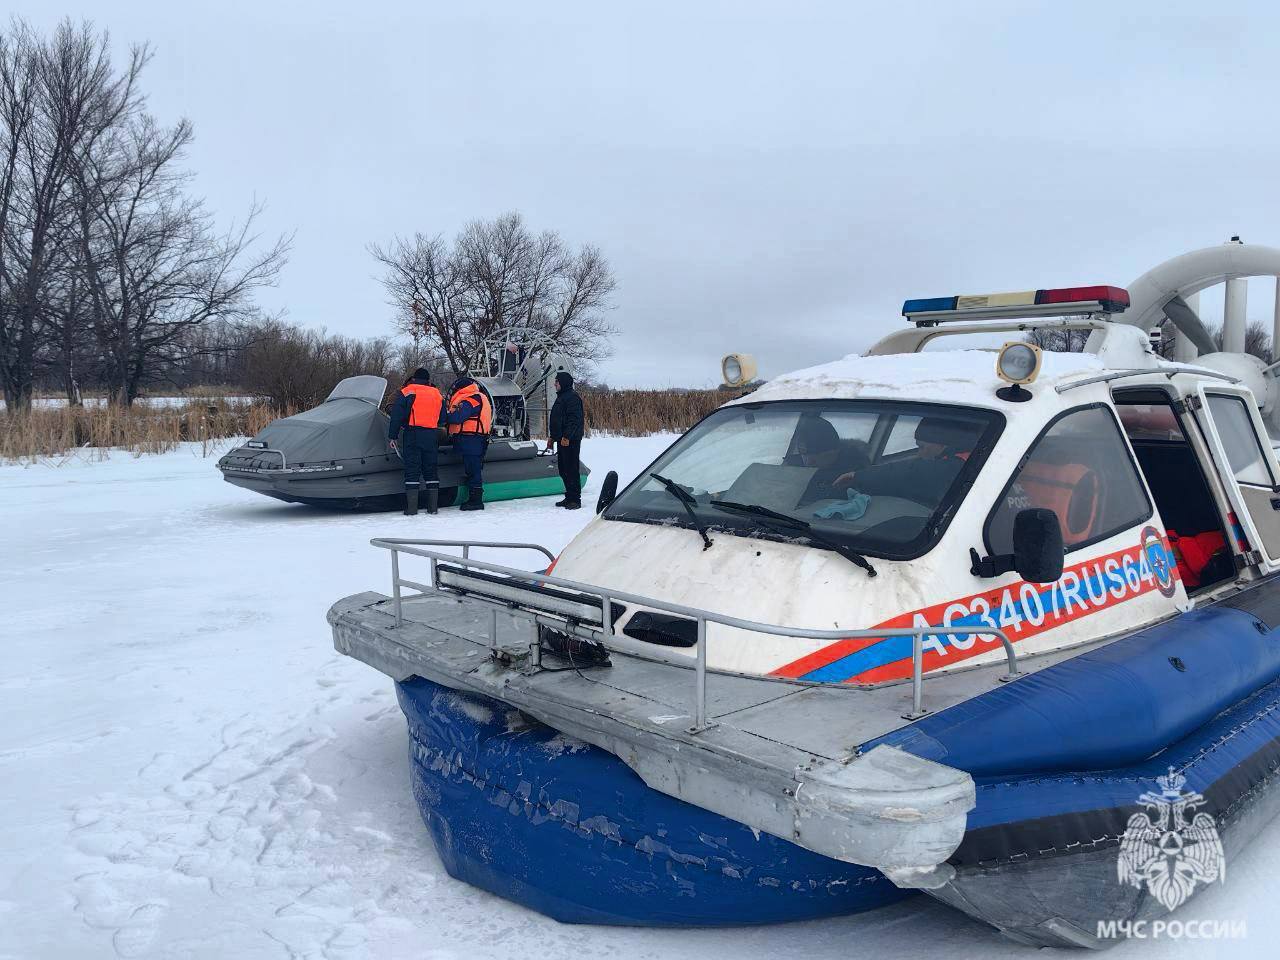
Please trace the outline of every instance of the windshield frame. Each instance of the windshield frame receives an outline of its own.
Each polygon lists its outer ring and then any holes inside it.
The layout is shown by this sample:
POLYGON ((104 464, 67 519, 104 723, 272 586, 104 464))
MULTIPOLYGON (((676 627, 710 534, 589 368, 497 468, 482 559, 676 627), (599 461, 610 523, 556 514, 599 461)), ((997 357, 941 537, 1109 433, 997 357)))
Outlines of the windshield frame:
MULTIPOLYGON (((872 408, 877 412, 918 417, 928 413, 943 415, 948 411, 958 411, 987 420, 988 424, 941 503, 922 528, 920 535, 910 541, 894 542, 857 537, 840 538, 847 547, 861 554, 882 559, 908 561, 924 556, 937 546, 960 507, 964 502, 1005 429, 1008 420, 1001 411, 991 408, 930 401, 910 401, 882 398, 806 398, 735 403, 718 408, 696 422, 633 479, 600 514, 603 520, 695 529, 682 509, 658 520, 625 514, 619 507, 627 495, 647 482, 654 470, 660 471, 688 444, 689 440, 707 421, 731 411, 777 408, 805 410, 816 407, 826 410, 856 411, 859 407, 872 408)), ((789 535, 782 531, 768 528, 746 515, 735 517, 726 512, 710 511, 706 516, 706 526, 711 531, 744 538, 791 542, 802 541, 810 547, 834 552, 831 547, 806 538, 802 530, 789 535)), ((816 531, 829 535, 827 530, 816 531)))
POLYGON ((378 375, 364 374, 343 378, 330 392, 324 402, 342 399, 356 399, 370 404, 376 407, 380 406, 387 391, 388 383, 386 378, 378 375))

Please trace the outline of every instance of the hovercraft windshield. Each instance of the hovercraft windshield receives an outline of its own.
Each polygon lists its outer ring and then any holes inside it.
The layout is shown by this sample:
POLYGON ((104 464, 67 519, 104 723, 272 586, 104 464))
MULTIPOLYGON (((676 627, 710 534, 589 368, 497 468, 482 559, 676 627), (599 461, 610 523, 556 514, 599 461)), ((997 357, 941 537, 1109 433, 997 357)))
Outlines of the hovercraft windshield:
POLYGON ((836 401, 783 401, 725 407, 713 413, 668 450, 643 477, 632 484, 605 511, 606 520, 689 525, 691 510, 704 522, 739 536, 788 537, 779 524, 763 524, 741 509, 734 516, 716 508, 717 500, 752 506, 781 520, 786 518, 843 547, 883 557, 905 559, 924 554, 938 539, 998 436, 1004 419, 996 412, 963 407, 887 401, 840 400, 836 401), (668 478, 691 496, 682 504, 653 474, 668 478))
POLYGON ((388 382, 385 377, 373 375, 358 375, 343 379, 331 391, 325 402, 341 399, 358 399, 380 407, 387 390, 388 382))

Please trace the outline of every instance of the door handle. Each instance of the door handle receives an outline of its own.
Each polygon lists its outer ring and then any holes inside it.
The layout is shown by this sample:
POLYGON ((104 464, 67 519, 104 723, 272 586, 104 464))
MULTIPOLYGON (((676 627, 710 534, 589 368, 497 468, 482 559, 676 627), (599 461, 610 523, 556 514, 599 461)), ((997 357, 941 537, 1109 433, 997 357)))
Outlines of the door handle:
POLYGON ((1280 511, 1280 497, 1273 497, 1270 501, 1271 506, 1273 510, 1280 511))

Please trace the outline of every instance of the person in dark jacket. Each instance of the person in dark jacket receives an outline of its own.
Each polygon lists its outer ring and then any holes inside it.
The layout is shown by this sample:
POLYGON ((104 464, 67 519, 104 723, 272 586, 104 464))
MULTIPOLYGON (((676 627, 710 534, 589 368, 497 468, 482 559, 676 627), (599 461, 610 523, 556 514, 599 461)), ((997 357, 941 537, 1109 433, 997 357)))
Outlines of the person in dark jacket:
POLYGON ((855 466, 865 465, 865 456, 858 447, 845 447, 835 427, 823 417, 816 415, 805 415, 799 420, 794 440, 794 451, 800 465, 816 469, 797 505, 802 505, 833 496, 832 488, 837 479, 855 466))
POLYGON ((461 456, 469 490, 469 498, 459 509, 466 511, 483 510, 483 461, 488 446, 493 416, 492 403, 486 391, 471 377, 460 377, 452 384, 447 408, 446 418, 454 449, 461 456))
POLYGON ((439 489, 437 470, 438 456, 438 435, 443 409, 443 396, 432 384, 429 370, 419 367, 406 382, 390 409, 389 442, 392 449, 401 455, 404 465, 406 498, 405 515, 416 515, 423 486, 427 495, 427 513, 437 514, 439 489))
POLYGON ((891 495, 906 498, 933 508, 938 507, 963 469, 969 455, 981 438, 982 428, 977 424, 938 417, 923 417, 915 428, 916 450, 912 456, 884 462, 845 473, 834 481, 834 487, 841 490, 850 487, 870 495, 891 495))
POLYGON ((581 504, 580 450, 585 428, 584 407, 580 396, 575 390, 572 376, 565 370, 555 375, 556 400, 550 412, 548 450, 558 441, 558 471, 565 488, 565 498, 555 505, 568 509, 579 509, 581 504))

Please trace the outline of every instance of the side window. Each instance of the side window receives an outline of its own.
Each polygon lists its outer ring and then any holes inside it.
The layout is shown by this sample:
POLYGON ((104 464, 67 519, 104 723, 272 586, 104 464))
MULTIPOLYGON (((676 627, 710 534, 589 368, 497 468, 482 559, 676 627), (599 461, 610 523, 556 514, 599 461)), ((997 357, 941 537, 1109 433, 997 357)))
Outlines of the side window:
POLYGON ((915 430, 919 422, 919 418, 907 416, 898 416, 889 434, 881 456, 886 457, 916 449, 915 430))
POLYGON ((993 555, 1013 552, 1012 534, 1016 513, 1027 508, 1048 508, 1058 515, 1067 549, 1105 538, 1150 518, 1152 509, 1128 449, 1112 414, 1103 406, 1075 409, 1059 418, 1036 440, 988 519, 986 533, 987 547, 993 555))
POLYGON ((823 417, 834 426, 842 440, 857 440, 865 443, 870 440, 873 431, 879 419, 877 413, 859 412, 853 413, 837 410, 823 412, 823 417))
POLYGON ((1210 413, 1226 452, 1229 463, 1237 481, 1246 484, 1272 486, 1272 479, 1262 451, 1252 418, 1243 400, 1239 397, 1209 393, 1208 398, 1210 413))
POLYGON ((1164 441, 1184 443, 1186 439, 1173 408, 1167 400, 1157 403, 1131 402, 1121 395, 1117 395, 1115 400, 1119 417, 1127 435, 1131 441, 1143 440, 1164 441))

